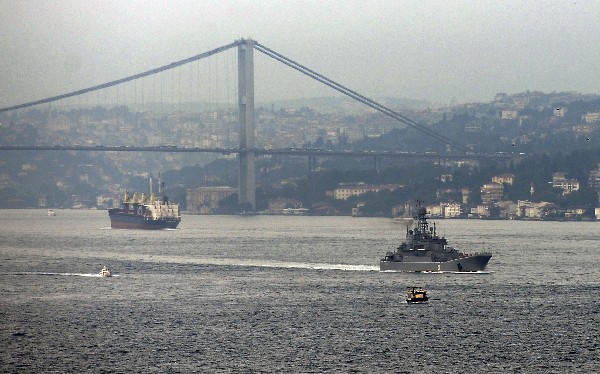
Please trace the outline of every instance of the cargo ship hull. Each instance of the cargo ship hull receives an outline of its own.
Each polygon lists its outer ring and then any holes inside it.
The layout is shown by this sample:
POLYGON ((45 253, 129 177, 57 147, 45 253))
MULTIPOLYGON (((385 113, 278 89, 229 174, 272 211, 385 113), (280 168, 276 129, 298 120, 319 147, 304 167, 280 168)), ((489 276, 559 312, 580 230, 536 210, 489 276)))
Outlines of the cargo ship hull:
POLYGON ((114 214, 116 215, 109 215, 111 222, 111 229, 144 229, 149 230, 172 229, 176 229, 180 221, 181 220, 173 219, 158 219, 156 220, 145 217, 137 216, 114 214))

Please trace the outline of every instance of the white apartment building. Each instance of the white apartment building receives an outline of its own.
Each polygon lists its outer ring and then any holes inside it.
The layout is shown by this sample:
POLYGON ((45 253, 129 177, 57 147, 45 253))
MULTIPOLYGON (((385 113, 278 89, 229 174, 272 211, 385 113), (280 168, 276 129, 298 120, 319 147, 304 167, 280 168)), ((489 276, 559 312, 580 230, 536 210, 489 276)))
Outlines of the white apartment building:
POLYGON ((378 192, 382 190, 394 190, 403 186, 395 184, 381 185, 369 185, 362 183, 358 183, 356 184, 342 184, 334 190, 333 195, 335 199, 340 200, 346 200, 352 196, 358 196, 370 192, 378 192))

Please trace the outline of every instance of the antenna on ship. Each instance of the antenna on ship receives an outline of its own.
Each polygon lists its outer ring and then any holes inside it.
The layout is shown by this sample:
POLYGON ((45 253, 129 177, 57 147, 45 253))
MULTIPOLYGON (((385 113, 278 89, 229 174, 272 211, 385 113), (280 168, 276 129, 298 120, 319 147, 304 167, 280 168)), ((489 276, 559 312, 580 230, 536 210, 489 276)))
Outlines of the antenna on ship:
POLYGON ((161 180, 160 171, 158 174, 158 183, 159 191, 159 195, 162 195, 162 185, 163 187, 161 180))
POLYGON ((152 177, 149 177, 150 195, 150 204, 154 204, 155 200, 155 196, 153 192, 153 181, 152 177))
POLYGON ((161 178, 160 173, 159 171, 158 176, 159 190, 159 194, 162 198, 163 204, 168 204, 168 198, 164 193, 165 183, 161 181, 161 178))

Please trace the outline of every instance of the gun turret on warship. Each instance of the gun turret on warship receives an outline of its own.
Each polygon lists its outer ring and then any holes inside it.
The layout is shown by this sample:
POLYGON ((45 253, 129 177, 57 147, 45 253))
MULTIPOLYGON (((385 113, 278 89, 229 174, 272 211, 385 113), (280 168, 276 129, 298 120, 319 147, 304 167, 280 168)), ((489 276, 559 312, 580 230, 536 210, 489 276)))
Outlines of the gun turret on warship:
POLYGON ((425 207, 420 207, 415 216, 415 225, 412 229, 406 228, 406 238, 394 252, 388 252, 380 261, 380 271, 403 272, 472 272, 483 271, 493 254, 487 252, 470 254, 459 252, 456 248, 449 246, 446 239, 437 235, 435 223, 430 227, 428 222, 427 213, 425 207))

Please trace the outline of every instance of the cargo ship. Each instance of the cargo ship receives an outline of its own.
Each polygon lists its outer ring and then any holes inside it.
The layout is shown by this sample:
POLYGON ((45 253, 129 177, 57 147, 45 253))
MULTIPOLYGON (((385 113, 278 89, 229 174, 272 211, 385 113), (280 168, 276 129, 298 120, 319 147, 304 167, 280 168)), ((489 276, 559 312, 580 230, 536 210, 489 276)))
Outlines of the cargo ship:
POLYGON ((464 253, 449 245, 446 238, 437 236, 435 224, 430 228, 428 221, 427 213, 425 207, 420 207, 415 217, 415 226, 411 229, 407 226, 405 239, 394 252, 387 252, 380 262, 380 271, 401 272, 479 272, 484 271, 493 254, 488 252, 464 253))
POLYGON ((137 192, 130 196, 128 191, 126 191, 120 208, 109 209, 108 212, 111 223, 111 228, 116 229, 147 229, 151 230, 164 229, 176 229, 181 220, 179 204, 169 202, 168 197, 164 196, 159 201, 152 192, 149 199, 144 192, 140 198, 137 192))

